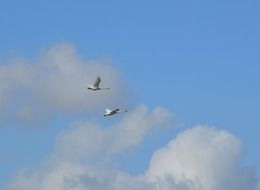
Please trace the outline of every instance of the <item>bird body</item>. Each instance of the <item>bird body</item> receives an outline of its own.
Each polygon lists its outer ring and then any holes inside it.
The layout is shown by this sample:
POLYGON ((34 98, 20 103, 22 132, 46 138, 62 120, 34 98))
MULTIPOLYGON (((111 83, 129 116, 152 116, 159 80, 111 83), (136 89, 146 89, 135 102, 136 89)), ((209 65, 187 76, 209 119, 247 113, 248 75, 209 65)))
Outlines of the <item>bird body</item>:
POLYGON ((110 88, 101 88, 99 87, 101 80, 102 79, 98 76, 96 79, 95 83, 90 85, 88 85, 87 89, 88 87, 88 89, 93 91, 102 90, 107 90, 110 88))
POLYGON ((106 109, 105 112, 104 116, 111 116, 118 113, 127 112, 126 108, 125 110, 117 109, 119 108, 113 110, 109 109, 106 109))

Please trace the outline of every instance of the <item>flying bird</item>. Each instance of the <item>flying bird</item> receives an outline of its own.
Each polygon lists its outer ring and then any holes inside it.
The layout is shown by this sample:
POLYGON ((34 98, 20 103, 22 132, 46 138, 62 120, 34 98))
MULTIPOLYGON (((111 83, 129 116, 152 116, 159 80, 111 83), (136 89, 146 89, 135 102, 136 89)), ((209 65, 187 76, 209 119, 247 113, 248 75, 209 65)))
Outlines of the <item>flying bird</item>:
POLYGON ((108 109, 107 109, 106 108, 104 116, 111 116, 118 113, 127 112, 126 108, 125 110, 117 109, 112 110, 108 109))
POLYGON ((102 79, 98 76, 96 79, 95 83, 92 85, 88 85, 87 89, 88 87, 88 89, 93 91, 102 90, 107 90, 110 88, 101 88, 99 87, 101 80, 102 79))

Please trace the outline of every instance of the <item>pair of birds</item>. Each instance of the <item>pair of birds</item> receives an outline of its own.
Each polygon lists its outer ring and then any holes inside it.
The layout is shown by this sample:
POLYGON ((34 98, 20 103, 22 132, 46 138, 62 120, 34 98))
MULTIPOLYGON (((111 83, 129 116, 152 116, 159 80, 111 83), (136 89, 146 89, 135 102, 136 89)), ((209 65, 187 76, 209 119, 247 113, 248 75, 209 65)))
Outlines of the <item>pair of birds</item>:
MULTIPOLYGON (((96 79, 95 83, 91 85, 88 85, 87 89, 88 87, 88 89, 93 91, 102 90, 108 90, 111 88, 101 88, 99 87, 101 80, 102 79, 98 76, 96 79)), ((111 116, 118 113, 127 112, 126 108, 125 110, 124 110, 116 108, 118 109, 108 109, 108 107, 105 111, 104 116, 111 116)))

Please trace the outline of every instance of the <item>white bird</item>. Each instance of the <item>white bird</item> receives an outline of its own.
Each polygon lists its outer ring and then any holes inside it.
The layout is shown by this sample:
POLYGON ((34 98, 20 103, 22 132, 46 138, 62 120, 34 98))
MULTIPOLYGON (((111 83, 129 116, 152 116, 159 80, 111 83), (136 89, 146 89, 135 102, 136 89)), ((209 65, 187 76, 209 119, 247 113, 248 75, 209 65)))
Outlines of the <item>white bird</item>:
POLYGON ((115 109, 114 110, 106 109, 105 112, 104 116, 111 116, 118 113, 127 112, 126 108, 125 110, 115 109))
POLYGON ((92 85, 88 85, 87 89, 88 88, 90 90, 96 91, 97 90, 107 90, 110 88, 100 88, 99 85, 101 81, 101 78, 98 76, 96 79, 95 83, 92 85))

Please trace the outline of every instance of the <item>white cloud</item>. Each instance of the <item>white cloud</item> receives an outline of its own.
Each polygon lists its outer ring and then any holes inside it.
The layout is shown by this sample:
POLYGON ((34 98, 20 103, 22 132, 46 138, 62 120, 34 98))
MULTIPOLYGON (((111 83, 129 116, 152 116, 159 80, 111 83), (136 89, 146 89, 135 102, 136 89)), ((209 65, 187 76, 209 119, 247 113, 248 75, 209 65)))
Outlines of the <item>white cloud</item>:
POLYGON ((11 185, 6 189, 11 190, 50 190, 101 190, 99 189, 112 190, 129 189, 142 190, 147 189, 148 186, 153 187, 145 181, 142 177, 132 177, 125 173, 115 170, 106 170, 88 166, 86 165, 72 163, 66 162, 59 162, 46 170, 40 173, 36 173, 28 177, 25 172, 21 172, 13 181, 11 185))
POLYGON ((127 95, 128 91, 116 70, 112 67, 99 60, 91 60, 81 59, 73 47, 68 44, 60 44, 43 50, 40 56, 35 60, 14 60, 7 64, 0 65, 0 111, 2 118, 17 119, 28 121, 37 119, 46 118, 56 112, 75 113, 86 111, 92 111, 97 109, 106 108, 103 106, 109 106, 117 104, 127 95), (108 91, 101 91, 97 93, 86 90, 86 85, 95 81, 97 75, 103 78, 101 85, 112 88, 108 91))
POLYGON ((102 155, 101 157, 108 159, 115 154, 132 148, 140 144, 147 133, 153 127, 165 125, 170 119, 170 113, 166 110, 159 107, 154 110, 151 114, 146 106, 140 106, 133 110, 127 113, 120 122, 112 126, 108 127, 101 126, 97 124, 90 123, 86 123, 78 124, 70 129, 66 130, 58 136, 55 146, 55 156, 66 158, 75 158, 73 159, 82 158, 89 159, 94 157, 102 155))
POLYGON ((89 123, 77 124, 64 131, 57 137, 53 154, 50 157, 39 169, 31 173, 24 171, 20 172, 12 181, 6 189, 11 190, 32 190, 36 189, 41 190, 62 190, 71 189, 75 190, 88 189, 124 189, 144 189, 144 187, 153 187, 146 181, 144 176, 131 176, 124 172, 112 169, 108 166, 104 166, 104 162, 109 165, 109 159, 125 151, 133 148, 140 144, 149 130, 153 128, 167 125, 171 117, 168 111, 159 107, 150 112, 146 106, 138 106, 135 110, 128 112, 122 120, 111 126, 102 126, 97 124, 89 123))
POLYGON ((243 189, 251 190, 255 189, 256 183, 255 169, 250 167, 244 167, 240 166, 240 162, 242 154, 242 146, 238 139, 226 131, 221 131, 204 126, 200 126, 187 130, 179 135, 165 147, 155 152, 154 156, 151 160, 150 167, 146 175, 150 177, 151 180, 157 180, 158 178, 162 181, 172 178, 179 182, 191 181, 194 186, 194 189, 207 190, 207 189, 216 190, 245 190, 243 189))
POLYGON ((257 190, 257 182, 254 168, 240 166, 241 155, 243 149, 239 140, 227 131, 219 130, 205 126, 200 126, 189 129, 181 133, 166 146, 156 151, 151 159, 151 163, 145 174, 137 176, 131 176, 126 172, 111 168, 108 161, 106 166, 99 162, 109 153, 111 157, 117 154, 139 144, 152 126, 151 123, 160 121, 157 125, 164 125, 168 120, 168 113, 163 114, 156 109, 151 113, 144 107, 139 107, 129 116, 131 119, 124 118, 121 122, 109 128, 105 129, 98 125, 93 125, 89 124, 85 125, 75 126, 64 132, 58 137, 54 155, 37 170, 31 173, 22 171, 13 179, 5 190, 32 190, 36 189, 41 190, 97 190, 101 189, 112 190, 173 190, 246 190, 257 190), (91 156, 96 158, 96 163, 87 159, 81 160, 72 158, 71 155, 75 155, 82 158, 91 156), (167 116, 163 120, 162 116, 158 121, 158 114, 167 116), (140 129, 140 133, 134 129, 138 126, 140 129), (53 156, 58 153, 63 156, 53 156), (118 134, 122 134, 124 138, 121 138, 118 134), (122 146, 115 146, 115 144, 122 144, 122 146), (71 147, 68 143, 72 143, 71 147), (132 141, 129 139, 136 139, 132 141), (132 128, 134 132, 130 130, 132 128))
MULTIPOLYGON (((53 152, 48 159, 33 171, 23 170, 19 172, 4 189, 11 190, 96 190, 104 189, 111 190, 236 190, 259 190, 259 183, 256 178, 256 170, 252 167, 241 166, 240 162, 243 155, 243 148, 239 140, 227 131, 219 130, 205 126, 197 126, 182 132, 166 146, 156 151, 151 159, 149 167, 145 173, 138 176, 132 176, 125 171, 114 169, 110 161, 117 156, 140 145, 149 131, 156 127, 168 126, 172 115, 163 108, 159 107, 150 112, 146 106, 141 106, 123 115, 120 121, 110 126, 105 126, 101 124, 92 122, 78 123, 60 133, 55 141, 53 152)), ((28 121, 47 118, 57 112, 68 113, 76 113, 101 109, 105 106, 117 104, 127 91, 116 70, 100 61, 84 60, 77 55, 73 47, 67 44, 61 44, 44 50, 39 58, 34 61, 21 60, 0 66, 0 112, 2 118, 17 119, 28 121), (112 90, 95 93, 86 90, 86 85, 93 82, 98 75, 102 76, 104 86, 110 87, 112 90)))

